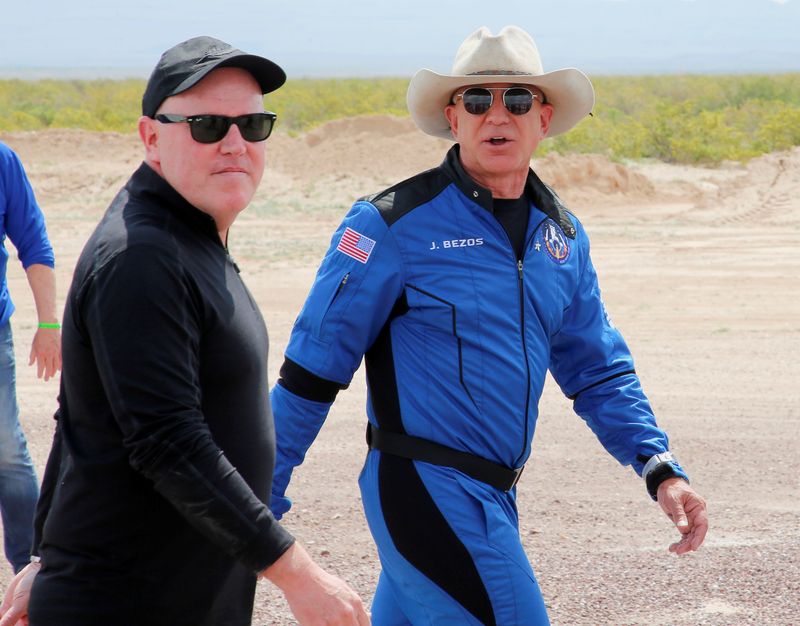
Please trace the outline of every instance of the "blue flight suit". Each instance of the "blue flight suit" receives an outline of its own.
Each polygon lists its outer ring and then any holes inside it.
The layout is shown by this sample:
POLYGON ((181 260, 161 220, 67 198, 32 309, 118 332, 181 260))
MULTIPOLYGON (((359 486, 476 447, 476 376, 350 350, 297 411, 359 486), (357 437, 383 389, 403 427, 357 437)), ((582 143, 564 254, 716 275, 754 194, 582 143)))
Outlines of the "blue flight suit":
MULTIPOLYGON (((277 453, 271 507, 277 518, 291 505, 284 494, 294 467, 300 464, 323 423, 337 392, 348 385, 364 355, 368 388, 367 417, 381 431, 411 435, 512 468, 522 467, 530 455, 541 392, 548 369, 603 445, 621 463, 641 473, 644 460, 669 448, 666 435, 657 425, 624 340, 606 314, 589 254, 589 241, 580 223, 531 170, 525 189, 531 207, 523 257, 518 260, 504 228, 493 215, 491 193, 475 184, 461 167, 456 144, 440 166, 355 203, 334 236, 291 335, 279 381, 270 393, 276 426, 277 453)), ((548 620, 540 592, 519 537, 515 489, 502 491, 455 469, 371 450, 359 479, 365 512, 381 558, 382 572, 372 609, 374 624, 547 624, 548 620)), ((676 475, 686 476, 676 464, 676 475)))

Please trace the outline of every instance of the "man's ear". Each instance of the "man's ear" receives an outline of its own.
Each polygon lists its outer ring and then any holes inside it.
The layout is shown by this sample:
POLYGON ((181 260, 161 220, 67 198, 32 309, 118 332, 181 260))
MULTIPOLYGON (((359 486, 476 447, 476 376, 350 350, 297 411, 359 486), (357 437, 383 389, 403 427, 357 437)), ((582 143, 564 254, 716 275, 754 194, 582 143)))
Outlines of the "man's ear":
POLYGON ((549 104, 543 104, 540 109, 539 117, 541 133, 541 137, 545 138, 547 135, 554 110, 552 105, 548 103, 549 104))
POLYGON ((451 133, 454 139, 457 140, 458 126, 458 116, 456 112, 456 105, 452 104, 448 104, 444 109, 444 113, 450 125, 451 129, 451 133))
POLYGON ((157 122, 152 118, 145 116, 141 116, 138 122, 138 130, 140 138, 145 148, 145 160, 149 163, 160 163, 159 143, 158 142, 159 137, 158 133, 157 122))

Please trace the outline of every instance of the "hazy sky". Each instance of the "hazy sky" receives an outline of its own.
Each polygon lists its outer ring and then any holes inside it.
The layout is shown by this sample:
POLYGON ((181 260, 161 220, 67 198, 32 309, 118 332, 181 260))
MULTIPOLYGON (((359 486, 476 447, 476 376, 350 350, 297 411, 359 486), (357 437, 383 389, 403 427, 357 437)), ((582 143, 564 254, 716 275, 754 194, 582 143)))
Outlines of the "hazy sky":
POLYGON ((409 76, 420 67, 449 72, 457 45, 478 26, 487 25, 495 34, 503 25, 518 24, 537 40, 546 71, 574 65, 591 74, 687 72, 763 72, 800 71, 800 0, 453 0, 285 0, 0 0, 0 76, 77 75, 62 68, 108 68, 102 74, 146 76, 165 48, 192 36, 208 33, 245 50, 267 56, 284 67, 290 76, 409 76))

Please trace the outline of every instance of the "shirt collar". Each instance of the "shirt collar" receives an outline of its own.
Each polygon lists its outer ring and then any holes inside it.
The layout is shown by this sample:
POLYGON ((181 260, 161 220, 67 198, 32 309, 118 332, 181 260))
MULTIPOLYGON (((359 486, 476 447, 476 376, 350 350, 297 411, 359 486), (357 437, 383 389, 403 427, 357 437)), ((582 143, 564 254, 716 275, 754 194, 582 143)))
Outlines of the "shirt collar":
POLYGON ((189 226, 213 237, 216 241, 221 242, 215 221, 211 216, 192 205, 160 175, 144 161, 130 178, 126 187, 131 196, 140 197, 148 201, 148 204, 155 204, 162 207, 175 217, 189 226))
MULTIPOLYGON (((569 238, 574 239, 576 235, 576 230, 568 214, 568 210, 554 191, 539 178, 533 170, 529 168, 525 188, 525 194, 534 204, 537 208, 559 224, 564 232, 569 238)), ((488 211, 493 213, 493 199, 491 191, 479 185, 467 174, 462 165, 459 157, 460 145, 456 143, 447 153, 441 167, 451 178, 462 194, 488 211)))

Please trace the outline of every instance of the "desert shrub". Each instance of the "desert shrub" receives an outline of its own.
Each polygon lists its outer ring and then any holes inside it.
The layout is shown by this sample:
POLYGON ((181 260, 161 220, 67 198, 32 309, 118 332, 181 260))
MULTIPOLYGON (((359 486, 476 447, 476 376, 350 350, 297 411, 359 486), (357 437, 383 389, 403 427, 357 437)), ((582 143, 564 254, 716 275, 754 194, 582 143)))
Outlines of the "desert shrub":
MULTIPOLYGON (((743 76, 681 75, 630 77, 600 77, 593 79, 598 99, 592 116, 582 121, 568 133, 543 142, 539 151, 603 153, 613 159, 654 158, 672 162, 713 163, 728 159, 745 160, 759 154, 800 145, 800 74, 743 76)), ((0 130, 9 131, 59 127, 132 132, 139 116, 144 80, 0 80, 0 130)), ((265 97, 265 107, 278 113, 278 128, 293 134, 307 131, 327 121, 356 115, 373 114, 407 115, 405 97, 408 80, 397 78, 373 78, 369 79, 311 79, 289 80, 283 88, 265 97)))
POLYGON ((763 119, 755 130, 753 146, 756 152, 762 153, 774 150, 784 150, 800 144, 800 108, 784 103, 778 105, 771 107, 769 111, 765 111, 763 119))
POLYGON ((24 111, 12 111, 0 114, 0 130, 7 131, 20 130, 27 131, 45 128, 41 120, 36 116, 24 111))
POLYGON ((265 104, 268 109, 278 113, 280 127, 292 132, 307 131, 325 122, 346 117, 368 114, 388 114, 402 116, 407 114, 405 103, 407 81, 403 79, 377 78, 375 79, 308 79, 288 81, 284 87, 273 93, 265 95, 265 104))

